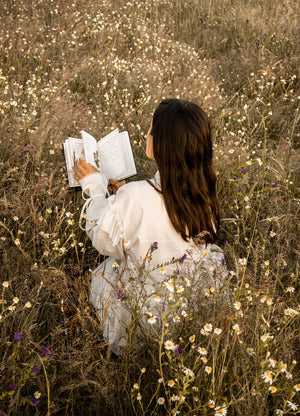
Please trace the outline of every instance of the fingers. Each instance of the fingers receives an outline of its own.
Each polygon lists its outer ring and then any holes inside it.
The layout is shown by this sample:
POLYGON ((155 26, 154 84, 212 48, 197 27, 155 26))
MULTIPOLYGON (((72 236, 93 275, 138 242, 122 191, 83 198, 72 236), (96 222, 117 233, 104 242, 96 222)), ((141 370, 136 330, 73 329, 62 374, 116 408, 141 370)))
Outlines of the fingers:
POLYGON ((85 161, 85 160, 81 158, 77 160, 76 160, 75 164, 73 167, 74 174, 74 178, 77 180, 79 180, 86 176, 87 175, 93 173, 98 172, 100 171, 93 166, 85 161))
POLYGON ((113 179, 109 179, 110 186, 109 184, 108 189, 108 190, 114 194, 116 194, 116 193, 121 186, 125 185, 125 181, 124 180, 119 182, 113 179))

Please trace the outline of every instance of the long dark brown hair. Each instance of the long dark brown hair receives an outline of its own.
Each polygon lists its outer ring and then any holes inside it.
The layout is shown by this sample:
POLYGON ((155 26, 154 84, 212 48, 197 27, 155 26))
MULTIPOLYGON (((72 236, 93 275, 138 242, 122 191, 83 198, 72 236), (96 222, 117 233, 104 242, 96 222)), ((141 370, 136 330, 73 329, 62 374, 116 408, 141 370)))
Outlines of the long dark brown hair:
POLYGON ((153 137, 153 154, 161 177, 161 190, 169 218, 176 231, 181 235, 184 240, 193 239, 198 243, 210 243, 216 241, 220 218, 220 208, 216 193, 216 175, 213 165, 212 157, 213 153, 210 125, 206 114, 197 104, 177 99, 166 99, 160 103, 154 113, 151 133, 153 137))

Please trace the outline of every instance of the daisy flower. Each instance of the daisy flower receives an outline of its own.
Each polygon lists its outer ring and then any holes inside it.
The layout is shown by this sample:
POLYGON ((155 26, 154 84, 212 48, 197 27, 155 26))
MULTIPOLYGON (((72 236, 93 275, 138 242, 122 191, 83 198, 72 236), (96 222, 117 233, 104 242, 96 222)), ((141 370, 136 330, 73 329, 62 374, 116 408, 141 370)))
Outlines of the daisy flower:
POLYGON ((167 288, 169 292, 173 293, 174 291, 174 284, 172 280, 168 280, 170 281, 164 282, 165 287, 167 288))
POLYGON ((205 367, 205 372, 208 374, 210 374, 212 370, 212 367, 208 366, 205 367))
POLYGON ((246 351, 250 356, 254 355, 255 353, 254 349, 252 348, 247 348, 246 351))
POLYGON ((265 371, 267 372, 263 373, 261 377, 263 378, 266 383, 268 383, 268 381, 271 385, 273 381, 272 376, 273 373, 272 372, 268 370, 269 371, 265 371))
POLYGON ((158 303, 162 300, 161 299, 160 296, 156 295, 154 299, 155 302, 158 303))
POLYGON ((280 367, 280 371, 283 372, 287 372, 287 364, 283 363, 281 363, 280 367))
POLYGON ((162 397, 158 398, 157 404, 158 403, 159 405, 163 405, 165 403, 165 399, 162 397))
POLYGON ((167 384, 169 387, 174 387, 175 383, 174 380, 169 380, 167 384))
POLYGON ((207 350, 205 348, 201 347, 200 347, 196 350, 202 355, 207 355, 207 350))
POLYGON ((227 411, 226 407, 216 407, 215 410, 215 416, 220 416, 218 415, 225 416, 227 415, 227 411))
POLYGON ((288 316, 297 315, 300 313, 295 310, 291 308, 288 308, 284 310, 284 315, 288 316))
POLYGON ((238 301, 234 303, 234 307, 236 310, 240 310, 241 306, 241 303, 238 301))
POLYGON ((166 342, 165 340, 164 346, 165 344, 165 349, 170 350, 174 350, 176 348, 175 345, 172 340, 167 340, 166 342))
POLYGON ((207 332, 211 332, 212 330, 212 324, 208 323, 210 324, 206 324, 204 327, 204 330, 207 332))
POLYGON ((195 375, 194 372, 190 369, 189 368, 185 368, 184 370, 184 374, 192 378, 196 376, 195 375))
POLYGON ((241 332, 238 324, 234 324, 236 325, 233 325, 232 329, 237 333, 237 335, 241 334, 241 332))
POLYGON ((295 411, 298 409, 298 405, 295 404, 287 400, 287 402, 286 402, 294 412, 295 411))
POLYGON ((272 394, 276 392, 277 390, 278 389, 274 386, 270 386, 269 389, 269 390, 272 394))
POLYGON ((208 405, 209 408, 214 408, 215 405, 215 401, 213 400, 209 400, 208 405))
POLYGON ((246 266, 247 264, 247 259, 245 258, 240 258, 239 260, 239 264, 243 266, 246 266))
POLYGON ((153 316, 152 316, 148 319, 148 323, 150 323, 152 325, 156 323, 157 322, 157 318, 153 316))

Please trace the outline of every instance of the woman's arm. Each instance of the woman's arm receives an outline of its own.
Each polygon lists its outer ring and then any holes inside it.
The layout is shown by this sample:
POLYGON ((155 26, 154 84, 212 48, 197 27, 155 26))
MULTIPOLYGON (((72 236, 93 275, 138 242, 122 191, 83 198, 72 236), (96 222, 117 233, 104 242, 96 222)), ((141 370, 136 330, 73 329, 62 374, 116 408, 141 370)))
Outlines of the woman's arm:
POLYGON ((124 251, 124 234, 123 225, 115 201, 115 196, 113 195, 107 198, 107 188, 108 182, 107 178, 91 165, 86 162, 81 158, 74 166, 74 176, 79 181, 83 191, 89 196, 85 204, 86 214, 86 231, 94 247, 102 254, 111 256, 122 259, 124 251))

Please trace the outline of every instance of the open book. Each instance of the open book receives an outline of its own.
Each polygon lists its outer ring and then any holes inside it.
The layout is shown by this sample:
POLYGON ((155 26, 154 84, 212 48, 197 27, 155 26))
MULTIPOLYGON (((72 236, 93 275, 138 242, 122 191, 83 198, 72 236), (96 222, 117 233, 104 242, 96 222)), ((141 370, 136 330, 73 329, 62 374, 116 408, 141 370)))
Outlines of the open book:
POLYGON ((65 157, 69 183, 69 187, 76 187, 80 186, 79 182, 74 179, 72 167, 77 159, 82 158, 105 174, 108 179, 122 180, 134 175, 137 173, 129 137, 128 131, 120 132, 116 129, 97 142, 93 136, 82 130, 81 133, 82 139, 69 137, 64 143, 64 153, 65 157))

